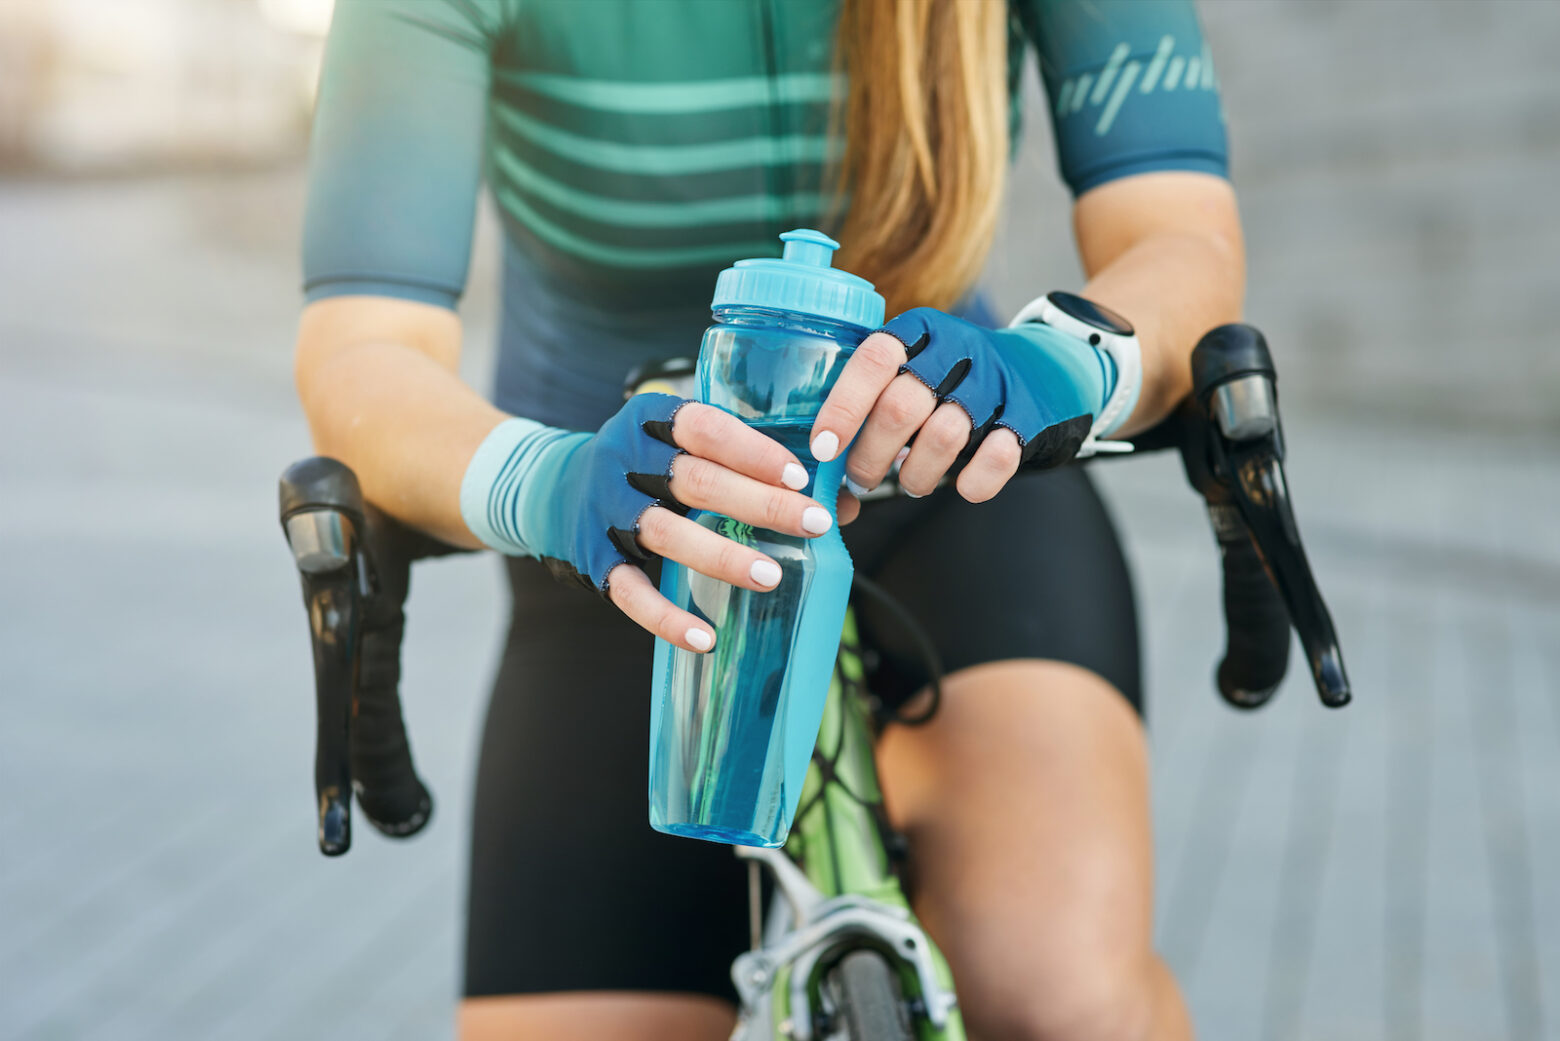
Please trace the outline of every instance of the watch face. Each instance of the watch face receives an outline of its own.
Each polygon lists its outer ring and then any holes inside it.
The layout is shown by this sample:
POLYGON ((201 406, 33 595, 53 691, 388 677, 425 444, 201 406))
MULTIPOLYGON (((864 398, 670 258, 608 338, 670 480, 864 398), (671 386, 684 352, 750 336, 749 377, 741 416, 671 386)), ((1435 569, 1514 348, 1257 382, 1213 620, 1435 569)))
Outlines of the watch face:
POLYGON ((1061 291, 1054 291, 1047 294, 1047 299, 1058 309, 1069 316, 1101 331, 1120 336, 1132 336, 1136 334, 1130 323, 1111 310, 1077 295, 1061 291))

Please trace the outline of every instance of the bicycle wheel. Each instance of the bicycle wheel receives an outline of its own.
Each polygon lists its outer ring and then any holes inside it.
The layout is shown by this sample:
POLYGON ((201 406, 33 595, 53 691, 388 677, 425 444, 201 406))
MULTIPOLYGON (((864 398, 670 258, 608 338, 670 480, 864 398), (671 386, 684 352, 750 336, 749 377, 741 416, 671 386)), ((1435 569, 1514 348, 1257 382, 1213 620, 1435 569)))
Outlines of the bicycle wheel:
POLYGON ((914 1041, 909 1018, 895 973, 883 955, 873 949, 858 949, 847 954, 827 976, 836 998, 838 1013, 834 1037, 842 1041, 914 1041))

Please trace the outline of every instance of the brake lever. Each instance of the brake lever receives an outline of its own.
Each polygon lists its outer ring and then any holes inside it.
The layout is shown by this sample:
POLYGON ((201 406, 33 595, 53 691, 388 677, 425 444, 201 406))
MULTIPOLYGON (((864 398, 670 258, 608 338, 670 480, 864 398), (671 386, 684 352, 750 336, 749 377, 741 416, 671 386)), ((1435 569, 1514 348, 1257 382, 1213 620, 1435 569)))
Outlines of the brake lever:
POLYGON ((1195 460, 1188 456, 1188 475, 1209 500, 1211 514, 1220 501, 1231 503, 1250 536, 1267 575, 1280 592, 1304 650, 1322 703, 1334 709, 1350 703, 1351 691, 1333 622, 1316 584, 1299 535, 1283 466, 1284 440, 1276 402, 1275 369, 1262 333, 1249 325, 1233 324, 1216 328, 1203 337, 1192 353, 1194 397, 1199 410, 1213 422, 1205 422, 1206 473, 1193 474, 1195 460))
POLYGON ((350 761, 350 737, 353 700, 357 685, 362 596, 365 578, 360 542, 364 528, 361 491, 351 470, 334 460, 317 456, 294 464, 281 477, 279 488, 280 520, 299 572, 310 625, 315 674, 317 724, 315 766, 319 849, 327 856, 340 856, 350 848, 352 784, 350 761))
POLYGON ((458 552, 463 550, 406 527, 364 501, 355 475, 342 462, 317 456, 294 464, 283 473, 279 486, 282 523, 300 573, 310 622, 315 664, 317 721, 316 764, 320 851, 331 857, 347 852, 351 843, 351 805, 353 794, 370 823, 387 837, 406 838, 426 827, 433 810, 433 798, 415 769, 399 697, 400 655, 412 562, 458 552))

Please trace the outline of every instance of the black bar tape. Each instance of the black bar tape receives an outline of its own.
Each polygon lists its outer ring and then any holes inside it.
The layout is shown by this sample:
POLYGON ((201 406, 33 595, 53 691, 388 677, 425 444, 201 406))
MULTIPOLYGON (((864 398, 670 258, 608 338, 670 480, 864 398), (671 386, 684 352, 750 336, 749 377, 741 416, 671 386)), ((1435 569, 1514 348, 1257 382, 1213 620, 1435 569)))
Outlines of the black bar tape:
POLYGON ((1226 652, 1217 672, 1217 685, 1222 696, 1234 707, 1249 709, 1261 707, 1271 698, 1287 672, 1291 641, 1290 617, 1281 595, 1266 571, 1245 523, 1232 504, 1210 505, 1209 512, 1221 550, 1223 574, 1223 600, 1227 635, 1226 652))

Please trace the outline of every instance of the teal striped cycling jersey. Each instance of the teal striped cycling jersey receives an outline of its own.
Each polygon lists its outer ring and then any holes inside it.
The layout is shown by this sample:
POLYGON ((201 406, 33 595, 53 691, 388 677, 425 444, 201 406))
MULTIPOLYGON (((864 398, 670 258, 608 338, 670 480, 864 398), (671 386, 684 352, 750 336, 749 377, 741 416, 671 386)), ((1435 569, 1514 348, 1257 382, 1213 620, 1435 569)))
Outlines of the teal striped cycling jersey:
MULTIPOLYGON (((843 152, 830 109, 847 86, 832 60, 840 0, 338 0, 325 55, 313 134, 304 252, 306 298, 360 294, 387 296, 454 308, 465 285, 477 194, 485 180, 503 218, 505 246, 502 324, 495 401, 507 411, 556 426, 593 431, 617 408, 625 372, 648 359, 696 352, 716 273, 738 258, 777 255, 781 230, 831 224, 832 164, 843 152)), ((1189 0, 1010 0, 1008 78, 1015 131, 1019 123, 1019 71, 1030 46, 1037 52, 1063 177, 1076 195, 1116 178, 1162 169, 1226 175, 1225 137, 1214 69, 1189 0)))

